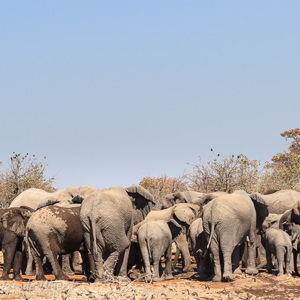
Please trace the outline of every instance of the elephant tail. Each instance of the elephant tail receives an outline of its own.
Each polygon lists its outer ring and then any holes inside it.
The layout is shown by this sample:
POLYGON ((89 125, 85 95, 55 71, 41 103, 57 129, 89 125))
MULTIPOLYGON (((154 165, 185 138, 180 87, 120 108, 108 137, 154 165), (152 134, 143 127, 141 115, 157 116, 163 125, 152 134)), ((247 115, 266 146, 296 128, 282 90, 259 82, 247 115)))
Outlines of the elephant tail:
POLYGON ((203 255, 204 256, 206 256, 211 243, 212 238, 214 234, 215 227, 215 223, 213 221, 211 224, 210 235, 206 250, 205 251, 203 255))
POLYGON ((25 234, 25 238, 24 239, 27 250, 30 254, 31 250, 32 249, 40 258, 42 255, 37 249, 35 246, 34 242, 32 240, 28 235, 28 229, 27 229, 25 234))
POLYGON ((93 256, 95 256, 97 252, 96 242, 97 244, 96 235, 96 225, 94 221, 94 218, 93 217, 89 217, 90 227, 92 236, 91 243, 92 243, 91 248, 92 248, 91 250, 93 254, 93 256))

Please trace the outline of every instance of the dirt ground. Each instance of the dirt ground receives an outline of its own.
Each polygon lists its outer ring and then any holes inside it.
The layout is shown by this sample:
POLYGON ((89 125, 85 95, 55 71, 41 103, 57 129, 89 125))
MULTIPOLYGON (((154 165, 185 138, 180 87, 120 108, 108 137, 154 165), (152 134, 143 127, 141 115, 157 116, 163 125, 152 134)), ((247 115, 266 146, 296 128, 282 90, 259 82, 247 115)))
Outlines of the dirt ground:
MULTIPOLYGON (((78 275, 70 276, 70 281, 54 281, 53 275, 46 275, 47 281, 35 281, 33 276, 23 276, 24 281, 20 282, 11 280, 9 281, 0 281, 0 299, 108 299, 143 299, 147 300, 154 299, 239 299, 300 299, 300 277, 289 275, 278 277, 274 275, 261 272, 255 276, 249 276, 245 274, 235 276, 235 281, 228 283, 218 283, 207 281, 199 281, 195 272, 182 273, 178 270, 174 274, 174 280, 160 282, 148 284, 144 283, 142 278, 136 281, 129 283, 87 283, 82 281, 82 275, 78 275)), ((0 265, 0 272, 1 274, 3 265, 0 265)))

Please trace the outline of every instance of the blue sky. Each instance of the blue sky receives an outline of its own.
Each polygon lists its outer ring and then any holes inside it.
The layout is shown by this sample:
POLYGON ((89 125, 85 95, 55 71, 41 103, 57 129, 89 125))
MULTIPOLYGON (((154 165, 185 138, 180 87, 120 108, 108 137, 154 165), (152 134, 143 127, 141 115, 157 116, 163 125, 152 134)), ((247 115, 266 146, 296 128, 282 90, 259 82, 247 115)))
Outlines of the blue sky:
POLYGON ((243 153, 251 159, 268 160, 275 154, 286 149, 288 144, 279 134, 283 131, 299 127, 300 98, 299 83, 300 62, 299 15, 300 3, 295 1, 179 1, 175 0, 145 1, 140 0, 100 1, 0 1, 0 86, 2 141, 0 149, 0 160, 6 163, 13 152, 35 154, 41 161, 46 155, 48 164, 47 175, 56 175, 56 187, 61 188, 69 186, 88 185, 100 188, 120 185, 125 187, 138 182, 145 176, 178 176, 201 156, 206 161, 209 157, 211 148, 224 155, 243 153))

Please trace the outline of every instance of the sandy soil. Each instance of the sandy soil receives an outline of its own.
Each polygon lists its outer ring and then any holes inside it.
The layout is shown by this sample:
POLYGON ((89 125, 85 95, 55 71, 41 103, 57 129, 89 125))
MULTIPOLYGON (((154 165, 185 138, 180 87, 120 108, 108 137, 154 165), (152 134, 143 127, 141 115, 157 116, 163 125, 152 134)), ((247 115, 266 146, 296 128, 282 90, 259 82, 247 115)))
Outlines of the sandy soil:
MULTIPOLYGON (((199 281, 194 272, 184 274, 178 270, 174 274, 174 280, 148 284, 144 283, 142 279, 129 283, 87 283, 82 281, 82 275, 78 275, 70 276, 70 281, 54 281, 53 275, 46 275, 48 281, 35 281, 33 276, 23 276, 24 281, 20 282, 16 281, 0 281, 0 299, 108 299, 143 299, 147 300, 154 299, 300 299, 300 277, 289 275, 278 277, 274 275, 261 272, 255 276, 249 276, 245 274, 235 276, 235 281, 228 283, 216 283, 208 281, 199 281)), ((0 272, 1 274, 3 265, 0 265, 0 272)))

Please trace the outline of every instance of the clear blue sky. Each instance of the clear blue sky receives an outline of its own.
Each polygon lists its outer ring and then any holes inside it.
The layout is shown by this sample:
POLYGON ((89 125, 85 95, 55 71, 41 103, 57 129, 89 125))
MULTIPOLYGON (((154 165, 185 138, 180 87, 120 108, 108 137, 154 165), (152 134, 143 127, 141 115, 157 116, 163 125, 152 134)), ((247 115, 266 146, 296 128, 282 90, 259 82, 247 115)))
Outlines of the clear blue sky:
POLYGON ((88 185, 100 188, 120 185, 125 187, 138 182, 145 176, 178 176, 201 156, 206 161, 209 157, 211 148, 224 155, 243 153, 251 159, 268 160, 275 154, 288 148, 280 133, 300 126, 300 58, 299 19, 300 1, 179 1, 175 0, 65 1, 0 1, 0 61, 1 137, 0 160, 6 163, 13 152, 35 154, 41 161, 46 155, 48 164, 47 175, 56 175, 56 187, 61 188, 69 186, 88 185))

